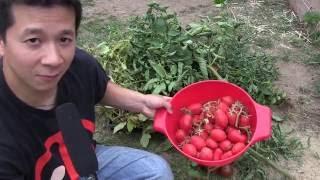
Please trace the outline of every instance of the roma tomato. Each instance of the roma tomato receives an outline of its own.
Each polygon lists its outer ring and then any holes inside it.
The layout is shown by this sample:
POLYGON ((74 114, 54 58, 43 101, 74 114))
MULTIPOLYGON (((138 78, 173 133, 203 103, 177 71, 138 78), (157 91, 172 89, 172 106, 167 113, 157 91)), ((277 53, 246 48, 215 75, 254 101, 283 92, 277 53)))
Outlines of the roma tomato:
POLYGON ((213 124, 209 122, 210 123, 206 123, 204 126, 204 129, 208 132, 210 132, 213 128, 213 124))
POLYGON ((223 152, 220 148, 216 148, 213 154, 213 160, 216 160, 214 161, 219 160, 220 160, 223 153, 223 152))
POLYGON ((219 126, 224 129, 225 128, 228 126, 228 117, 227 117, 225 112, 223 110, 219 109, 215 112, 214 116, 215 118, 215 123, 218 127, 219 126))
POLYGON ((241 115, 239 121, 239 127, 249 127, 250 125, 250 121, 249 116, 247 116, 241 115))
POLYGON ((206 146, 206 143, 204 139, 200 136, 197 136, 195 135, 191 137, 190 142, 190 143, 194 145, 198 151, 202 149, 202 148, 206 146))
POLYGON ((193 115, 199 115, 202 111, 202 104, 200 103, 195 103, 190 105, 186 108, 189 110, 190 110, 193 115))
POLYGON ((178 129, 175 134, 175 137, 178 143, 179 143, 185 140, 186 134, 184 130, 180 129, 178 129))
POLYGON ((192 123, 195 124, 199 124, 202 120, 201 118, 200 120, 200 115, 194 115, 192 118, 192 123))
POLYGON ((220 149, 221 149, 225 152, 231 150, 231 149, 233 145, 228 139, 225 140, 219 143, 219 145, 220 149))
POLYGON ((237 143, 233 145, 235 146, 233 146, 231 151, 232 151, 233 154, 237 154, 238 153, 246 147, 246 145, 244 143, 240 142, 237 143))
POLYGON ((218 143, 212 139, 211 138, 207 138, 209 139, 206 139, 206 146, 212 149, 214 149, 218 147, 218 143))
POLYGON ((220 142, 226 139, 227 136, 226 135, 225 131, 224 131, 220 129, 213 129, 212 131, 211 129, 210 137, 217 142, 220 142))
POLYGON ((229 107, 226 103, 222 102, 220 102, 218 106, 218 109, 220 109, 224 112, 228 112, 229 108, 229 107))
POLYGON ((190 144, 185 144, 184 146, 183 144, 182 150, 183 152, 193 157, 196 157, 197 153, 197 151, 194 145, 190 144))
POLYGON ((221 157, 222 161, 224 159, 226 159, 232 156, 233 155, 231 150, 229 151, 228 151, 222 154, 221 157))
POLYGON ((179 122, 179 127, 185 131, 185 132, 189 132, 190 128, 191 130, 192 124, 192 116, 189 114, 184 114, 181 118, 179 122))
POLYGON ((232 142, 234 143, 241 142, 245 142, 247 140, 246 135, 240 133, 242 132, 239 130, 231 130, 233 131, 229 131, 229 133, 227 135, 228 139, 232 142))
POLYGON ((207 131, 201 131, 199 135, 201 137, 205 140, 209 137, 209 135, 207 131))
POLYGON ((213 158, 213 152, 210 148, 206 147, 203 147, 200 152, 199 155, 199 159, 206 160, 212 160, 213 158))
POLYGON ((230 112, 225 113, 227 114, 228 120, 228 124, 233 127, 235 127, 236 120, 237 116, 236 113, 230 112))
POLYGON ((229 177, 233 175, 233 169, 232 165, 226 165, 224 166, 219 168, 218 170, 218 174, 219 174, 224 177, 229 177))
POLYGON ((234 103, 234 99, 230 96, 225 96, 221 98, 221 101, 225 103, 226 105, 230 106, 234 103))

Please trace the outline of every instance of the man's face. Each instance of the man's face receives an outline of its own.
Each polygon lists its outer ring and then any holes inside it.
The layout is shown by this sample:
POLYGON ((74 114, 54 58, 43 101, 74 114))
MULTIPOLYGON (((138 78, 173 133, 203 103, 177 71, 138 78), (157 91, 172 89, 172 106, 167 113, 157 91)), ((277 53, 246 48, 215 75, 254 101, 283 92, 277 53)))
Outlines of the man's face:
POLYGON ((54 6, 49 8, 39 7, 35 7, 24 5, 15 5, 12 7, 12 11, 14 18, 14 24, 7 30, 5 42, 0 39, 0 56, 3 55, 3 69, 7 83, 14 88, 27 88, 32 91, 48 91, 56 88, 59 81, 70 65, 74 56, 76 39, 75 24, 75 17, 74 10, 70 8, 59 6, 54 6))

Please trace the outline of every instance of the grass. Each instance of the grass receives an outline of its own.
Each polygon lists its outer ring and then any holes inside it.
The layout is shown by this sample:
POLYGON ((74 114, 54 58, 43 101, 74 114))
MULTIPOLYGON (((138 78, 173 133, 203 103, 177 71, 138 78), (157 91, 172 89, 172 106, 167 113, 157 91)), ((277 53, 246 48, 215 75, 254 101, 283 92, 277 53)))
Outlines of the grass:
POLYGON ((107 19, 107 20, 100 18, 102 19, 96 18, 98 19, 85 18, 79 29, 78 45, 82 47, 96 47, 99 43, 104 42, 113 43, 111 42, 116 41, 120 39, 123 34, 124 27, 125 23, 114 19, 107 19))

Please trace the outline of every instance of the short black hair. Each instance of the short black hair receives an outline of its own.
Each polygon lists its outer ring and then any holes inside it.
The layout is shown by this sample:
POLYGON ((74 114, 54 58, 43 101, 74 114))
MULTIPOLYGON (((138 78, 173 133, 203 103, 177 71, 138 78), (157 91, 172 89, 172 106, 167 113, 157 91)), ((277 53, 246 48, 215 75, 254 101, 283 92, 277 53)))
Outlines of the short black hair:
POLYGON ((6 34, 7 29, 13 25, 14 23, 14 19, 12 10, 12 6, 15 4, 20 4, 34 6, 46 7, 50 7, 55 5, 59 5, 73 8, 75 13, 75 18, 76 28, 75 26, 76 31, 77 31, 80 25, 81 20, 82 16, 82 6, 80 0, 0 0, 0 39, 1 37, 4 41, 5 40, 6 34))

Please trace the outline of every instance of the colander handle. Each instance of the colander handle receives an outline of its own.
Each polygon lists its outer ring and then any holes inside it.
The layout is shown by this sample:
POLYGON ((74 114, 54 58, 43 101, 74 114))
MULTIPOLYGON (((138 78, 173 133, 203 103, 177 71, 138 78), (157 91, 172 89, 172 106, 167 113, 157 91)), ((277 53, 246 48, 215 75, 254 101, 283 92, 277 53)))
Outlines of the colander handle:
POLYGON ((165 122, 167 114, 167 110, 165 108, 161 108, 156 110, 154 119, 153 126, 154 131, 159 132, 165 135, 166 135, 165 124, 165 122))
POLYGON ((255 103, 256 112, 257 118, 256 128, 251 142, 253 144, 257 142, 268 138, 271 136, 272 126, 271 121, 272 123, 272 113, 270 108, 266 106, 261 105, 257 103, 255 103))

